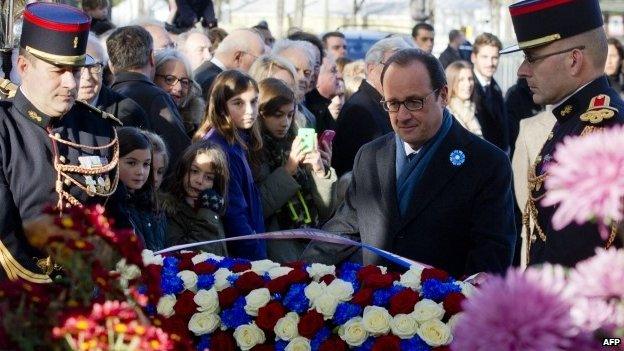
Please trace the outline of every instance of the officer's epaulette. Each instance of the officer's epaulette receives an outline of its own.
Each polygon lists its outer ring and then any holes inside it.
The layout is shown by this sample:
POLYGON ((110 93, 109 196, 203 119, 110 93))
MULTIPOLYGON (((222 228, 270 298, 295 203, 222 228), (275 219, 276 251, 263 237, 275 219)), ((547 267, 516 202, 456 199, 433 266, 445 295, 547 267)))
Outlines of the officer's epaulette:
POLYGON ((3 79, 0 79, 0 99, 4 100, 7 99, 12 99, 15 95, 17 91, 18 87, 16 84, 5 78, 1 78, 3 79))
POLYGON ((579 117, 581 121, 586 123, 590 125, 599 125, 604 121, 608 120, 612 118, 619 113, 618 109, 610 105, 610 97, 605 94, 600 94, 593 97, 590 101, 588 109, 583 113, 579 117))
POLYGON ((116 117, 112 114, 102 110, 85 102, 80 100, 76 100, 76 103, 92 111, 100 116, 105 119, 110 119, 116 123, 120 126, 123 126, 123 123, 116 117))

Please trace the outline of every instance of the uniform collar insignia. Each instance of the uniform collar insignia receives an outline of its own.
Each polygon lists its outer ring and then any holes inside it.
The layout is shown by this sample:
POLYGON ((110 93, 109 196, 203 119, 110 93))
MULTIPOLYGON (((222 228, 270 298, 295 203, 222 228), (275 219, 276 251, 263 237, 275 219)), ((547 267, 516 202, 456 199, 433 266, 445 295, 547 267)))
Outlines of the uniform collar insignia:
POLYGON ((588 109, 587 111, 580 115, 580 120, 584 122, 588 122, 592 124, 599 124, 604 120, 612 118, 618 111, 616 108, 609 106, 610 102, 610 97, 604 94, 600 94, 591 98, 588 109))
POLYGON ((21 89, 18 89, 14 98, 13 103, 14 107, 18 110, 21 115, 25 117, 29 120, 43 128, 47 128, 51 124, 54 119, 38 110, 22 93, 21 89))

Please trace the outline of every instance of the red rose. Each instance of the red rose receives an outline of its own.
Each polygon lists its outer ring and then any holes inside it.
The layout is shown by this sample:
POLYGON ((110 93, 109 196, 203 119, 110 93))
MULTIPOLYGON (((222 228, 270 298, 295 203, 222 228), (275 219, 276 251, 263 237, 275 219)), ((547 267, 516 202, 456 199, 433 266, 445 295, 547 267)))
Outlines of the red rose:
POLYGON ((293 269, 293 270, 289 272, 286 276, 287 276, 291 284, 300 283, 307 283, 310 278, 308 273, 306 271, 299 269, 293 269))
POLYGON ((394 279, 391 274, 371 274, 367 276, 363 281, 363 285, 370 288, 374 289, 387 288, 393 285, 394 279))
POLYGON ((372 265, 368 265, 363 267, 358 271, 357 276, 359 280, 363 282, 366 278, 368 276, 372 274, 381 274, 382 272, 380 268, 376 266, 372 265))
POLYGON ((373 290, 370 288, 363 288, 354 294, 351 302, 355 304, 357 304, 363 307, 367 306, 371 304, 373 300, 373 290))
POLYGON ((452 292, 445 297, 443 301, 443 306, 446 312, 447 316, 451 316, 457 313, 462 311, 462 303, 465 299, 465 297, 462 293, 456 292, 452 292))
POLYGON ((195 293, 190 291, 186 290, 180 294, 175 305, 174 306, 174 310, 177 316, 180 316, 184 318, 188 321, 191 317, 197 310, 197 306, 194 300, 195 293))
POLYGON ((240 295, 239 291, 235 288, 233 287, 229 287, 219 292, 218 293, 219 304, 221 308, 222 309, 226 309, 232 306, 233 303, 237 300, 240 295))
POLYGON ((143 270, 144 279, 147 283, 147 294, 151 301, 158 301, 163 294, 161 286, 161 271, 162 267, 158 265, 150 264, 143 270))
POLYGON ((246 271, 250 270, 252 266, 250 262, 246 262, 242 263, 237 263, 233 265, 231 271, 237 273, 245 272, 246 271))
POLYGON ((421 281, 423 282, 429 279, 437 279, 441 281, 446 281, 449 277, 448 273, 445 272, 441 270, 433 268, 426 268, 422 271, 421 276, 421 281))
POLYGON ((251 291, 263 287, 264 285, 264 281, 259 275, 254 272, 248 271, 250 272, 243 273, 236 281, 234 285, 244 293, 245 295, 251 291))
POLYGON ((217 269, 217 266, 211 263, 206 262, 203 262, 196 264, 193 269, 194 272, 199 275, 200 274, 210 274, 214 273, 217 269))
POLYGON ((418 293, 409 288, 403 290, 395 295, 390 299, 389 306, 389 313, 393 316, 400 314, 408 314, 414 311, 415 304, 419 301, 420 297, 418 293))
POLYGON ((282 294, 286 292, 291 284, 290 279, 286 276, 281 276, 274 279, 273 279, 266 283, 266 286, 272 294, 276 293, 280 293, 282 294))
POLYGON ((164 320, 161 328, 169 334, 172 339, 176 340, 182 340, 190 338, 188 327, 188 323, 189 317, 185 318, 178 316, 174 315, 164 320))
POLYGON ((272 351, 275 349, 273 345, 263 344, 259 345, 257 345, 252 348, 251 351, 272 351))
POLYGON ((323 315, 319 313, 315 310, 308 310, 300 319, 298 326, 298 330, 300 335, 305 337, 311 340, 316 334, 324 325, 324 319, 323 315))
POLYGON ((372 351, 395 351, 393 350, 399 351, 401 350, 400 343, 400 338, 394 335, 385 335, 376 339, 372 347, 372 351))
POLYGON ((305 270, 305 267, 306 263, 302 261, 294 261, 292 262, 284 263, 283 266, 292 268, 294 269, 305 270))
POLYGON ((336 335, 332 335, 320 345, 319 351, 346 351, 348 350, 348 346, 340 337, 336 335))
POLYGON ((336 278, 334 275, 328 274, 324 276, 319 280, 322 282, 323 282, 328 285, 336 278))
POLYGON ((286 313, 285 309, 278 301, 273 301, 258 310, 258 315, 256 319, 256 323, 258 327, 266 331, 273 331, 274 328, 278 320, 283 317, 286 313))
POLYGON ((194 271, 193 267, 194 265, 192 261, 192 258, 198 254, 195 252, 182 252, 177 255, 179 262, 178 267, 180 272, 181 271, 186 270, 190 270, 194 271))
POLYGON ((210 350, 229 351, 236 351, 236 343, 233 337, 230 333, 224 331, 218 330, 212 334, 210 342, 210 350))

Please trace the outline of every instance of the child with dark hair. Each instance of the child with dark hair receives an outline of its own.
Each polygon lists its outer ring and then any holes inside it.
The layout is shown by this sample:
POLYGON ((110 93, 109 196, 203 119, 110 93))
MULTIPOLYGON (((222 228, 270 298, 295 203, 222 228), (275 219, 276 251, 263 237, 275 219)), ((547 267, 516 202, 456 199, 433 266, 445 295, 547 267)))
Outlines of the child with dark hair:
MULTIPOLYGON (((200 141, 192 144, 187 148, 178 162, 177 166, 171 177, 171 186, 170 191, 162 196, 162 206, 167 216, 167 246, 185 244, 226 238, 220 218, 225 212, 225 197, 228 185, 229 175, 226 157, 220 147, 208 141, 200 141)), ((227 256, 226 243, 206 245, 196 248, 221 256, 227 256)))
POLYGON ((152 146, 152 167, 151 171, 154 184, 154 190, 158 193, 162 184, 165 175, 169 166, 169 156, 168 152, 167 147, 163 139, 158 135, 152 132, 143 130, 142 132, 145 134, 150 141, 152 146))

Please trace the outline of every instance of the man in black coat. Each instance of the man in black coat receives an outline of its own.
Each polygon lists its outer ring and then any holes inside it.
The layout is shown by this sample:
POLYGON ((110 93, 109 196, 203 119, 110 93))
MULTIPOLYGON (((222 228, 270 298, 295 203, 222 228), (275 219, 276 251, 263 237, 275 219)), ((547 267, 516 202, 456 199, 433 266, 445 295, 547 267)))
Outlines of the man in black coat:
POLYGON ((481 126, 484 138, 504 151, 509 155, 510 149, 506 111, 501 88, 493 78, 497 68, 499 59, 499 52, 502 47, 500 40, 492 34, 488 33, 483 33, 476 38, 473 47, 473 51, 471 59, 474 66, 475 84, 475 90, 474 99, 476 106, 476 116, 481 126))
POLYGON ((375 139, 392 131, 388 114, 383 108, 380 102, 383 98, 381 94, 382 89, 380 78, 383 65, 396 51, 410 47, 403 39, 394 37, 380 40, 371 47, 365 57, 365 70, 366 78, 355 93, 347 100, 340 113, 337 122, 336 136, 333 143, 332 165, 339 176, 352 170, 355 156, 361 146, 375 139))
POLYGON ((151 36, 146 30, 138 26, 129 26, 116 29, 107 40, 107 46, 112 70, 115 76, 115 80, 111 87, 115 91, 134 100, 147 113, 150 130, 162 137, 167 145, 171 160, 170 164, 174 165, 183 152, 190 143, 190 139, 187 135, 182 120, 175 104, 170 95, 153 83, 155 68, 153 56, 153 45, 151 36))
POLYGON ((517 83, 508 89, 505 98, 505 103, 508 120, 509 138, 511 150, 511 155, 513 155, 516 140, 518 137, 520 126, 520 120, 532 117, 536 115, 544 109, 544 107, 537 104, 533 101, 531 92, 528 86, 526 79, 522 78, 518 78, 517 83))
POLYGON ((451 63, 462 59, 459 48, 465 40, 463 33, 458 30, 454 29, 449 32, 449 43, 446 49, 439 55, 439 60, 445 70, 451 63))
MULTIPOLYGON (((482 272, 504 273, 511 263, 515 238, 511 184, 511 166, 507 157, 502 151, 464 129, 445 108, 448 95, 448 88, 442 67, 434 57, 416 49, 404 49, 392 56, 384 68, 382 76, 384 99, 394 131, 363 146, 356 156, 352 180, 344 201, 333 218, 323 226, 323 230, 355 236, 365 243, 444 270, 456 277, 482 272)), ((312 242, 303 254, 303 259, 322 263, 336 263, 352 254, 355 250, 336 245, 312 242)), ((365 264, 386 264, 366 250, 363 257, 365 264)))

